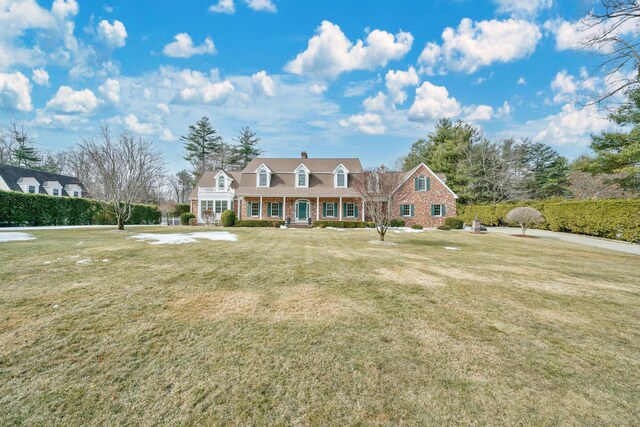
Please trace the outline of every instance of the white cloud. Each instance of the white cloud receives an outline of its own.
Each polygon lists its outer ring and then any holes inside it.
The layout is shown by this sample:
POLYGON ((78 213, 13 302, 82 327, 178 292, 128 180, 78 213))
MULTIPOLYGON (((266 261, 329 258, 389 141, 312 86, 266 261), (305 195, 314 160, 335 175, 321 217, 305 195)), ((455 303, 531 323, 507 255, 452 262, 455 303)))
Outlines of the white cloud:
POLYGON ((339 121, 340 126, 345 127, 353 126, 360 132, 372 135, 380 135, 385 133, 385 128, 379 115, 368 113, 363 114, 351 115, 348 119, 339 121))
POLYGON ((261 71, 252 75, 252 82, 254 90, 255 91, 271 97, 275 95, 275 84, 272 78, 267 75, 266 71, 261 71))
POLYGON ((415 86, 419 84, 419 77, 414 67, 409 67, 408 71, 388 71, 385 78, 386 82, 386 86, 394 103, 399 104, 403 104, 407 98, 407 94, 403 89, 409 86, 415 86))
POLYGON ((476 106, 464 107, 464 111, 466 114, 464 120, 475 122, 491 120, 494 115, 494 111, 493 107, 486 105, 480 105, 476 106))
POLYGON ((315 83, 309 86, 308 89, 312 94, 319 95, 327 91, 329 87, 325 84, 321 84, 315 83))
POLYGON ((161 68, 162 87, 170 90, 174 93, 173 102, 181 104, 196 104, 200 103, 204 104, 217 103, 221 102, 228 98, 235 90, 234 85, 228 80, 220 81, 218 69, 213 69, 207 74, 197 71, 187 69, 179 70, 178 71, 171 68, 161 68))
POLYGON ((388 108, 388 104, 386 95, 382 92, 378 92, 377 95, 368 97, 363 101, 363 105, 366 111, 386 111, 388 108))
POLYGON ((61 86, 55 95, 47 102, 46 107, 49 110, 64 113, 78 113, 87 114, 92 112, 98 105, 98 100, 94 93, 88 89, 77 91, 68 86, 61 86))
POLYGON ((443 42, 440 46, 434 43, 427 43, 418 60, 424 72, 433 73, 436 66, 443 66, 451 70, 464 72, 471 74, 481 67, 490 65, 496 62, 506 63, 526 57, 533 53, 542 35, 537 25, 528 21, 519 19, 493 20, 475 22, 467 18, 463 18, 457 29, 449 27, 444 30, 442 34, 443 42))
POLYGON ((215 45, 210 37, 206 37, 203 43, 199 46, 194 46, 192 38, 186 33, 180 33, 175 36, 175 41, 166 45, 163 50, 163 53, 167 56, 177 58, 188 58, 195 55, 212 54, 216 53, 215 45))
POLYGON ((116 104, 120 102, 120 81, 113 79, 107 79, 99 88, 99 92, 104 96, 107 101, 111 103, 116 104))
POLYGON ((19 72, 11 74, 0 73, 0 110, 19 111, 31 111, 33 107, 31 99, 31 86, 27 77, 23 74, 19 72))
POLYGON ((219 0, 217 4, 214 4, 209 7, 209 11, 214 13, 235 14, 235 7, 234 0, 219 0))
POLYGON ((461 113, 461 107, 459 102, 454 98, 449 96, 448 90, 442 86, 437 86, 427 81, 423 83, 420 87, 416 89, 416 96, 413 104, 409 110, 409 119, 415 121, 419 121, 436 120, 445 117, 455 117, 461 113))
POLYGON ((158 133, 158 125, 151 123, 144 123, 140 122, 135 114, 131 113, 124 118, 125 125, 133 132, 140 135, 152 135, 158 133))
POLYGON ((623 38, 629 36, 635 37, 640 34, 640 29, 637 25, 635 20, 631 19, 626 21, 615 19, 608 20, 604 25, 592 25, 584 18, 574 22, 559 19, 546 21, 543 25, 544 29, 554 34, 556 38, 556 49, 561 51, 564 50, 578 50, 595 51, 603 53, 611 53, 611 45, 586 44, 589 40, 606 31, 611 31, 610 36, 615 36, 623 38))
POLYGON ((553 0, 493 0, 498 6, 498 12, 507 14, 518 15, 535 16, 541 11, 550 8, 553 4, 553 0))
POLYGON ((249 8, 255 11, 261 11, 275 13, 277 9, 275 5, 273 4, 271 0, 245 0, 245 2, 249 8))
POLYGON ((574 76, 570 75, 566 70, 561 70, 563 71, 558 72, 555 77, 551 84, 551 88, 552 88, 554 92, 554 96, 553 101, 557 103, 570 101, 575 95, 578 89, 578 85, 574 76))
POLYGON ((520 77, 517 82, 518 85, 526 85, 526 79, 524 77, 520 77))
POLYGON ((164 128, 161 135, 159 138, 162 141, 172 142, 173 141, 177 141, 178 139, 171 131, 171 130, 164 128))
POLYGON ((590 141, 590 135, 613 127, 612 123, 601 113, 597 109, 593 104, 580 109, 573 103, 568 103, 563 106, 561 112, 555 115, 548 116, 541 123, 545 127, 532 140, 554 145, 572 145, 582 147, 586 147, 590 141))
POLYGON ((163 113, 167 115, 171 113, 170 107, 165 103, 158 103, 155 107, 163 113))
POLYGON ((40 86, 48 86, 49 84, 49 76, 48 72, 44 69, 42 68, 38 68, 40 69, 34 69, 32 72, 32 76, 31 78, 34 83, 40 86))
POLYGON ((117 20, 115 20, 111 25, 107 20, 103 20, 98 24, 97 31, 98 38, 104 42, 108 46, 112 48, 120 48, 125 46, 127 36, 128 36, 126 29, 123 23, 117 20))
POLYGON ((395 36, 390 33, 376 29, 368 33, 365 41, 357 40, 355 44, 348 39, 338 26, 328 21, 323 21, 316 33, 309 41, 307 49, 298 55, 284 67, 286 71, 300 75, 309 75, 324 78, 333 79, 343 72, 355 70, 370 70, 380 66, 386 66, 389 61, 402 58, 411 48, 413 41, 413 36, 406 32, 400 32, 395 36))
POLYGON ((501 119, 506 119, 510 118, 512 113, 515 109, 510 105, 508 101, 504 101, 503 105, 497 109, 496 118, 501 119))
POLYGON ((79 8, 78 4, 76 0, 55 0, 52 5, 52 9, 51 10, 53 15, 60 19, 65 19, 70 16, 74 16, 78 14, 79 8))

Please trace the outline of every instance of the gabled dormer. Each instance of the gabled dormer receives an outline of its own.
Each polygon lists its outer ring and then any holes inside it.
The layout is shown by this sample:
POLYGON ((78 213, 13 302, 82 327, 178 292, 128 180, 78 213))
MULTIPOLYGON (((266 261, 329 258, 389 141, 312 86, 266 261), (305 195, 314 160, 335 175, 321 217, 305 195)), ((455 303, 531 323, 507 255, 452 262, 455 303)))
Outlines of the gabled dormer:
POLYGON ((270 187, 270 183, 272 174, 272 171, 263 163, 255 170, 256 176, 256 187, 270 187))
POLYGON ((54 196, 61 196, 63 188, 61 184, 57 181, 45 181, 43 185, 43 187, 47 193, 48 194, 54 196))
POLYGON ((302 162, 294 171, 296 188, 308 188, 309 186, 310 170, 302 162))
POLYGON ((214 176, 215 190, 217 192, 229 192, 233 178, 221 170, 214 176))
POLYGON ((348 178, 349 170, 341 163, 333 170, 334 180, 334 188, 347 188, 348 184, 348 178))
POLYGON ((24 193, 34 193, 36 194, 40 192, 40 184, 35 178, 31 177, 22 177, 18 179, 17 183, 20 187, 24 193))

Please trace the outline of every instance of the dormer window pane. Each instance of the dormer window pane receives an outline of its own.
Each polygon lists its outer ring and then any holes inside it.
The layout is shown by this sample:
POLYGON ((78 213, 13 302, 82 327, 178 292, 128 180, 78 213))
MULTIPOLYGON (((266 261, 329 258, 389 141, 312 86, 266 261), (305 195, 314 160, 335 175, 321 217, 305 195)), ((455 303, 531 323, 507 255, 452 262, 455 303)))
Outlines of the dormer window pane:
POLYGON ((259 186, 262 187, 266 187, 267 185, 267 173, 265 170, 261 170, 259 173, 259 186))
POLYGON ((306 173, 303 171, 299 171, 298 174, 298 186, 301 187, 305 187, 306 185, 306 173))
POLYGON ((345 175, 343 171, 338 171, 337 176, 337 187, 345 187, 345 175))
POLYGON ((224 176, 220 176, 218 179, 218 189, 220 190, 224 190, 225 188, 225 180, 224 176))
POLYGON ((28 187, 28 192, 31 193, 35 193, 36 191, 36 187, 31 185, 29 186, 28 187))

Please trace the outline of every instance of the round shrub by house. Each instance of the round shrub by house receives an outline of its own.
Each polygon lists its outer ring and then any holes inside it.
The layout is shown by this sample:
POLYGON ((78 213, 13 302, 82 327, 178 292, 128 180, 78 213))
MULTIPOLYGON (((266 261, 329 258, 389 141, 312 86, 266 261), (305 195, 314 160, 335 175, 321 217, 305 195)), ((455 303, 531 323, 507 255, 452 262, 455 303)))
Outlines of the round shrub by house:
POLYGON ((462 219, 453 217, 449 217, 445 219, 445 223, 443 224, 453 229, 463 229, 463 227, 464 223, 462 219))
POLYGON ((187 212, 180 215, 181 224, 185 226, 190 225, 190 221, 191 219, 195 219, 196 217, 193 213, 187 212))
POLYGON ((236 216, 233 210, 225 210, 221 215, 221 217, 220 224, 225 227, 233 227, 236 221, 236 216))

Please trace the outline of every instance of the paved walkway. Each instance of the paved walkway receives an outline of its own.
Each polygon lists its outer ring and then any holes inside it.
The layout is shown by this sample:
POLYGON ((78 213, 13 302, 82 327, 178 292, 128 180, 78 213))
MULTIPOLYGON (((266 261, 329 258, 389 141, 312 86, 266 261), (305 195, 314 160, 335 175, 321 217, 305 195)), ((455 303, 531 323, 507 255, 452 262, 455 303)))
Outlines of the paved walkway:
MULTIPOLYGON (((555 232, 544 230, 531 229, 526 231, 528 235, 536 236, 589 246, 633 254, 640 255, 640 244, 631 243, 594 237, 568 233, 555 232)), ((488 232, 512 234, 518 234, 521 232, 519 228, 501 227, 489 227, 488 232)))

